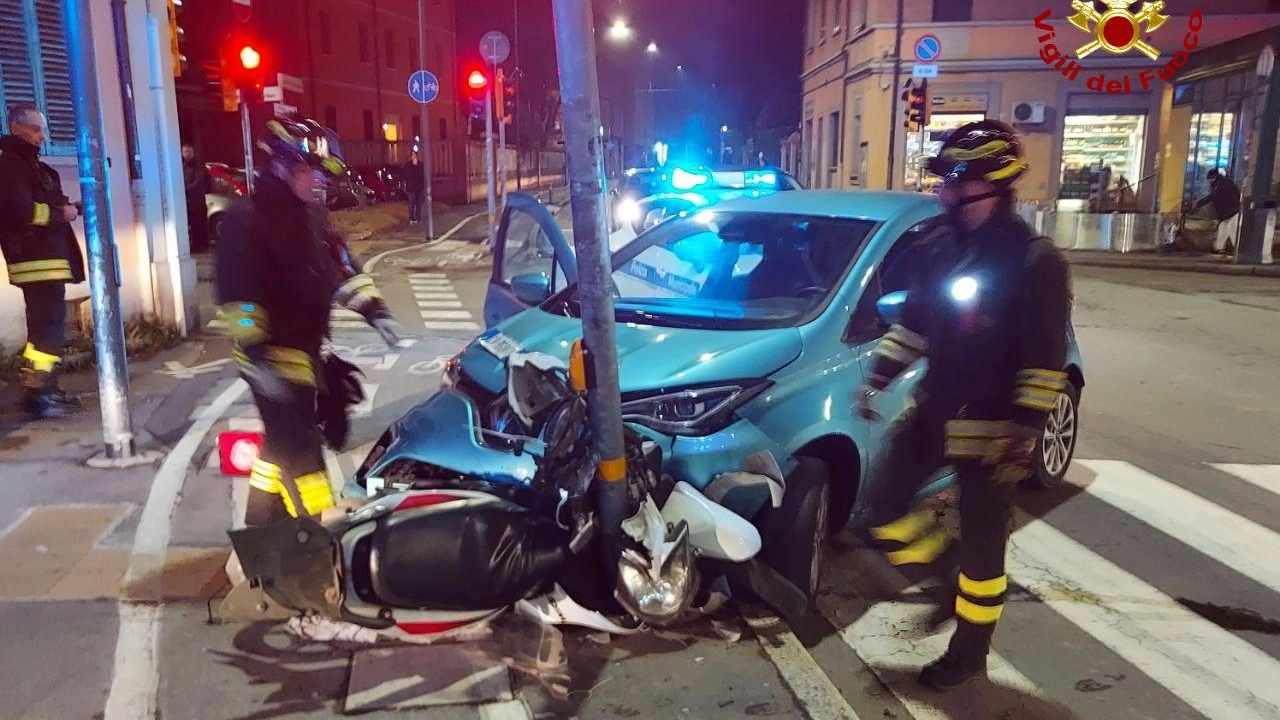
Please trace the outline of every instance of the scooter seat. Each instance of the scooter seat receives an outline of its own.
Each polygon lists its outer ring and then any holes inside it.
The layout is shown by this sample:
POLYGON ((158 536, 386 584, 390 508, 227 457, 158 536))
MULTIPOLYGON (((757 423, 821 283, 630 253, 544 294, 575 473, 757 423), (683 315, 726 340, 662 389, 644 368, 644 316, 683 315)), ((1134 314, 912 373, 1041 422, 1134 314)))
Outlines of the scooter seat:
POLYGON ((478 507, 442 508, 424 512, 394 513, 382 520, 372 535, 369 559, 370 583, 377 598, 390 607, 453 610, 498 609, 524 598, 559 571, 569 553, 567 534, 548 519, 537 517, 515 504, 503 503, 478 507))

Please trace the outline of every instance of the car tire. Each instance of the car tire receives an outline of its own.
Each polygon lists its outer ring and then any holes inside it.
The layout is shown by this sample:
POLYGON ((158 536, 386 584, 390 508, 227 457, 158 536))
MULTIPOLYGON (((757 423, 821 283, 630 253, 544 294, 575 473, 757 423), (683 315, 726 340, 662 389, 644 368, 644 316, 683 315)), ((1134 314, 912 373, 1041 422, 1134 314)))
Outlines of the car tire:
POLYGON ((1074 453, 1079 426, 1079 391, 1069 379, 1046 418, 1045 425, 1036 443, 1036 472, 1023 484, 1036 489, 1053 489, 1062 485, 1074 453))
MULTIPOLYGON (((202 248, 198 251, 206 250, 217 245, 221 238, 225 221, 225 213, 219 212, 208 219, 208 230, 207 243, 208 247, 202 248)), ((193 247, 192 251, 197 251, 193 247)))
POLYGON ((766 507, 761 525, 763 544, 760 558, 803 592, 810 603, 816 598, 823 551, 826 543, 831 501, 830 473, 826 462, 812 457, 798 456, 796 467, 786 479, 783 501, 780 508, 766 507))

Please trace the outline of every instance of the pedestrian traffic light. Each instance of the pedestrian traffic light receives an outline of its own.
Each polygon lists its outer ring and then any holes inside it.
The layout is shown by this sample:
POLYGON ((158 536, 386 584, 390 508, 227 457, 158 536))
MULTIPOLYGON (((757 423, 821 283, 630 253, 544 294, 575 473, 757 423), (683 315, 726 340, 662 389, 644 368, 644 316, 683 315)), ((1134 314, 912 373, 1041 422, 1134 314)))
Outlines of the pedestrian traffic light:
POLYGON ((910 131, 915 132, 928 125, 931 117, 930 101, 927 78, 917 87, 911 87, 903 93, 902 99, 908 103, 906 112, 907 120, 904 124, 910 131))

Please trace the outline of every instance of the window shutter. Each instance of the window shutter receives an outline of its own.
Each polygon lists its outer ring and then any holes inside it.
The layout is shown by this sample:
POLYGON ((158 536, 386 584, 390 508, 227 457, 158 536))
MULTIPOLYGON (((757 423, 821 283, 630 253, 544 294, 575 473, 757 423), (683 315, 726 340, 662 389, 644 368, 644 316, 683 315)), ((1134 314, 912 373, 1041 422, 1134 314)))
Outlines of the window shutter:
POLYGON ((45 111, 49 127, 49 142, 51 146, 74 146, 76 138, 74 109, 70 82, 69 61, 64 35, 63 17, 61 0, 35 0, 40 42, 39 55, 41 60, 45 99, 45 111))
POLYGON ((0 88, 6 110, 13 105, 21 103, 36 104, 35 80, 28 47, 23 0, 0 0, 0 88))

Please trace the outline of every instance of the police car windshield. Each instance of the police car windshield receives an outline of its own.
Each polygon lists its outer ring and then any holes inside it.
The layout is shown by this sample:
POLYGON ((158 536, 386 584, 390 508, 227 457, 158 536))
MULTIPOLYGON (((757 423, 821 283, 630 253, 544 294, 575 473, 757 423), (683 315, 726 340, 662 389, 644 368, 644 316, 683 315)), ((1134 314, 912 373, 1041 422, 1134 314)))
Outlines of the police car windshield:
MULTIPOLYGON (((825 304, 833 291, 841 283, 874 223, 862 220, 763 213, 727 213, 705 211, 672 221, 643 235, 613 256, 613 279, 618 319, 651 325, 716 329, 755 329, 796 326, 825 304)), ((568 295, 566 306, 571 314, 577 314, 576 288, 568 295)))

